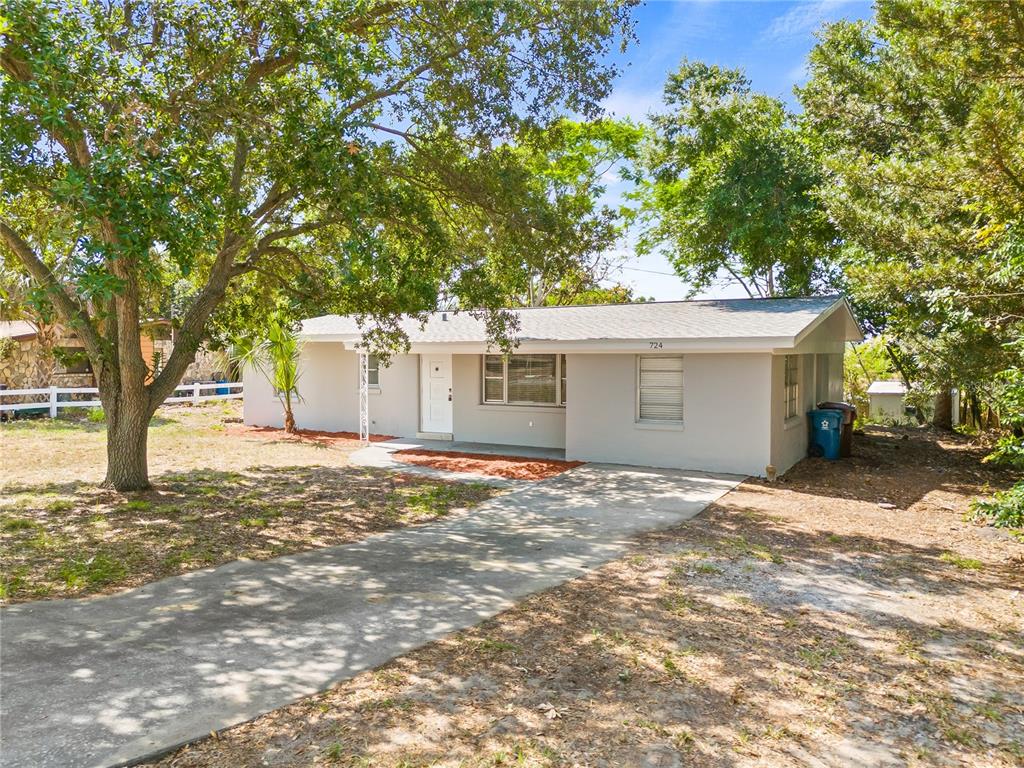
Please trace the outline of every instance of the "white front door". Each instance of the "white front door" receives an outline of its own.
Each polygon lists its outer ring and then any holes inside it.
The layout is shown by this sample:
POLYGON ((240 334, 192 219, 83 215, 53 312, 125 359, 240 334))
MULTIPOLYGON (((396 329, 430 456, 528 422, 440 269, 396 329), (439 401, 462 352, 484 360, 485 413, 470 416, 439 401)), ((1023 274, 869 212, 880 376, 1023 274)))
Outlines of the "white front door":
POLYGON ((421 392, 421 432, 451 433, 453 429, 453 419, 451 354, 421 354, 420 388, 421 392))

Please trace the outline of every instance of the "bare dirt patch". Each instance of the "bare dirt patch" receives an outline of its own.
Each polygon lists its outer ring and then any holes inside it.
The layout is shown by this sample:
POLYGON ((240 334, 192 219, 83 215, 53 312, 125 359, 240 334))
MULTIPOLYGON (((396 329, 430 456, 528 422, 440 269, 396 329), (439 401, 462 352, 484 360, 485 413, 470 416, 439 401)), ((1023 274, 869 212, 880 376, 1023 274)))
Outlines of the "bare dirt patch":
POLYGON ((465 452, 416 449, 405 449, 393 452, 391 456, 403 462, 454 472, 474 473, 511 479, 540 480, 554 476, 573 468, 582 466, 585 462, 498 455, 469 453, 465 452))
POLYGON ((875 431, 857 441, 852 461, 806 461, 776 485, 748 481, 688 524, 639 540, 632 555, 567 584, 534 596, 504 614, 314 696, 176 752, 159 763, 164 766, 573 766, 1023 765, 1024 761, 1024 548, 1014 539, 963 521, 969 498, 1011 480, 977 463, 982 453, 964 441, 915 432, 875 431))
POLYGON ((40 421, 3 425, 5 464, 0 493, 0 601, 16 602, 107 593, 239 558, 266 559, 305 550, 350 542, 379 531, 435 519, 457 509, 476 505, 496 492, 486 485, 454 483, 410 474, 347 466, 347 455, 362 444, 345 438, 277 440, 228 434, 223 421, 236 418, 233 411, 204 407, 163 410, 150 436, 153 491, 125 495, 96 486, 103 469, 103 432, 88 422, 40 421))

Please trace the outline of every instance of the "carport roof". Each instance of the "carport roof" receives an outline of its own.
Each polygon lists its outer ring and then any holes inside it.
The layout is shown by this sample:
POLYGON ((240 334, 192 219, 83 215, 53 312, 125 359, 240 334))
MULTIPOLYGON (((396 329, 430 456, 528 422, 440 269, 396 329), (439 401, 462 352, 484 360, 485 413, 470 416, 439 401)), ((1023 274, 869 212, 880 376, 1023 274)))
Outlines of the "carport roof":
MULTIPOLYGON (((792 346, 827 317, 838 311, 846 315, 844 340, 858 340, 863 337, 844 297, 834 295, 794 298, 703 300, 604 305, 543 307, 508 310, 517 316, 519 324, 515 337, 520 343, 543 342, 589 343, 657 340, 696 341, 740 341, 768 347, 792 346)), ((405 315, 399 323, 412 344, 443 345, 486 344, 488 340, 484 318, 478 313, 468 311, 430 312, 425 323, 405 315)), ((368 318, 362 326, 356 315, 327 315, 304 320, 300 336, 310 341, 339 341, 357 344, 372 323, 368 318)))

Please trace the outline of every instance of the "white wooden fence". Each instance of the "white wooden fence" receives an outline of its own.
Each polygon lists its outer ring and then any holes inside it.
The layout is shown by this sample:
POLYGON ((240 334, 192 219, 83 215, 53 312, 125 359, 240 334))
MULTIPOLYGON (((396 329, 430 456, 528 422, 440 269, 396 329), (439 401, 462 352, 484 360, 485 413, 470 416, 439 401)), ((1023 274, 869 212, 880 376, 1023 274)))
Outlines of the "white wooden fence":
MULTIPOLYGON (((102 405, 98 398, 83 400, 60 399, 60 395, 90 394, 98 396, 98 389, 94 387, 52 387, 33 389, 16 389, 0 390, 0 412, 48 409, 50 418, 56 418, 59 408, 94 408, 102 405), (9 403, 3 400, 11 397, 29 397, 46 398, 37 401, 9 403)), ((198 403, 215 400, 243 399, 243 382, 222 382, 220 383, 206 383, 182 384, 175 388, 174 393, 185 391, 185 395, 175 395, 166 399, 164 403, 198 403), (202 394, 206 390, 215 390, 213 394, 202 394), (221 394, 216 390, 228 389, 227 393, 221 394)))

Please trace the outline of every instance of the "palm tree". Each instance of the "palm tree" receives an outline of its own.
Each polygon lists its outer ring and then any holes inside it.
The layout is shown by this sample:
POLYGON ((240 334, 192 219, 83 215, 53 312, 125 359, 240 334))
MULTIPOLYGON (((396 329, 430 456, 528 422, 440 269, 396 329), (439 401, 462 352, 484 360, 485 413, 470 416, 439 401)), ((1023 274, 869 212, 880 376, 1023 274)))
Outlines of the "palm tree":
POLYGON ((250 368, 262 374, 272 386, 284 409, 284 428, 286 433, 295 433, 296 427, 293 411, 293 401, 302 401, 297 388, 299 374, 298 363, 302 349, 302 344, 290 328, 276 320, 270 323, 265 340, 250 336, 236 339, 233 346, 232 359, 242 370, 250 368))

